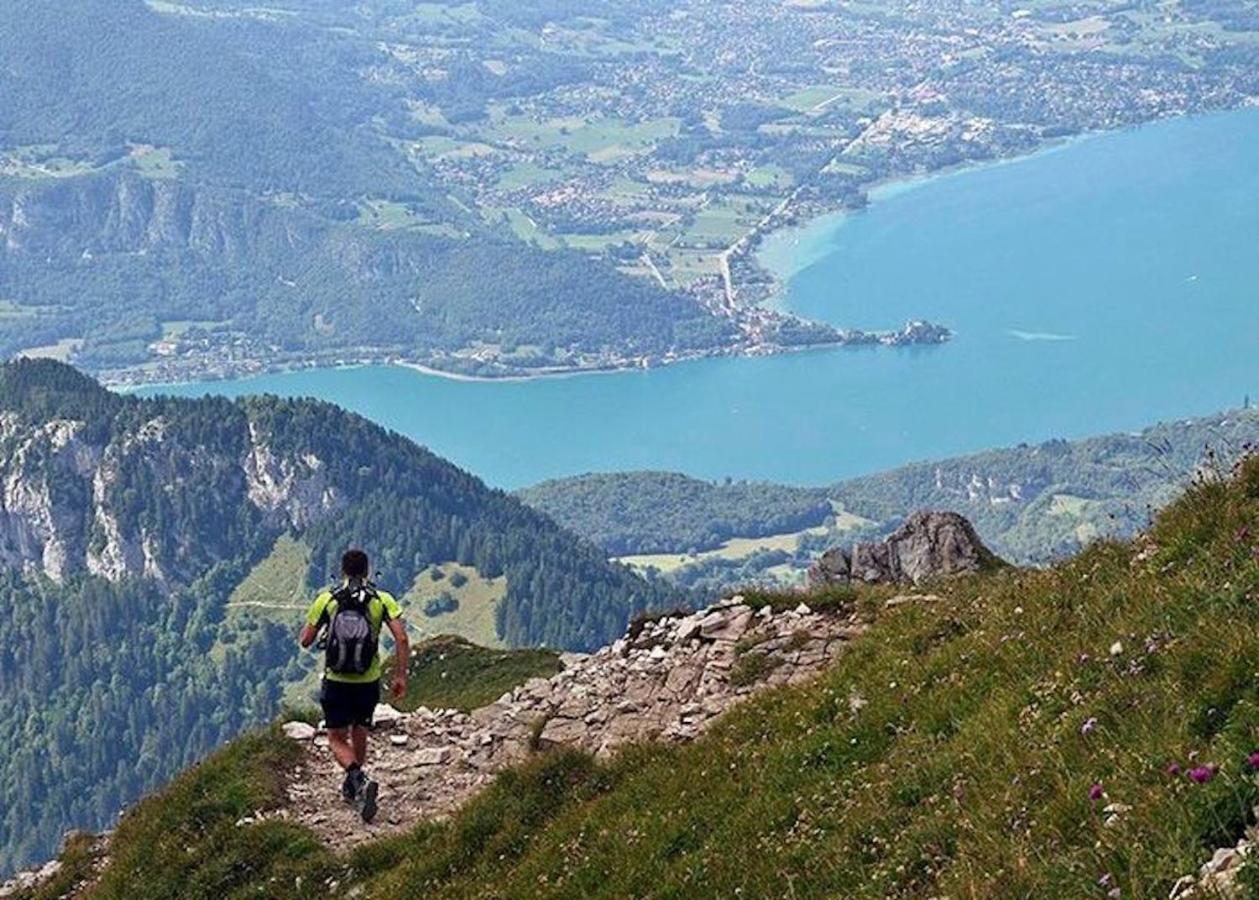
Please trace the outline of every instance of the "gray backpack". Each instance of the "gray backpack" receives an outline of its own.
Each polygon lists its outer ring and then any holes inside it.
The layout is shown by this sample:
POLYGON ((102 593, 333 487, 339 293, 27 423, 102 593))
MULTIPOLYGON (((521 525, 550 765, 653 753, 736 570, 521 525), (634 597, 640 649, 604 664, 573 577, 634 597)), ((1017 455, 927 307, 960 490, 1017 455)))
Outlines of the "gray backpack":
POLYGON ((326 671, 344 675, 363 675, 369 670, 377 652, 377 639, 372 630, 369 614, 369 603, 378 596, 371 585, 344 586, 332 595, 337 609, 330 622, 326 642, 326 671))

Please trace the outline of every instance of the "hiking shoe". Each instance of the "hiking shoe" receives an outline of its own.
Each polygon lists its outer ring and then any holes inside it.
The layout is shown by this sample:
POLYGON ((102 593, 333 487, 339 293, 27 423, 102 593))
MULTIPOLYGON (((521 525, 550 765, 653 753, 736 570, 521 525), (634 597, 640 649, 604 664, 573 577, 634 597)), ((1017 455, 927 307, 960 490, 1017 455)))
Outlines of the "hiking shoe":
POLYGON ((358 800, 362 819, 365 823, 371 823, 376 815, 378 807, 377 805, 378 783, 368 777, 361 787, 358 800))
POLYGON ((361 770, 357 769, 346 773, 341 790, 343 798, 346 802, 352 804, 356 802, 366 779, 361 770))

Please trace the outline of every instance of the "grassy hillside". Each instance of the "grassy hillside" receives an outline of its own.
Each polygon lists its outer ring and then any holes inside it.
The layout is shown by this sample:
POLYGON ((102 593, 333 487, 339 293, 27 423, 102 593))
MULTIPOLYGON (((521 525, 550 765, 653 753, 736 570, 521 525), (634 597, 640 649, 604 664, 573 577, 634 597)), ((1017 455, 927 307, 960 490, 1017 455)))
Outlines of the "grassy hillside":
POLYGON ((935 586, 940 602, 886 607, 871 593, 856 596, 874 627, 817 683, 770 693, 739 709, 692 746, 636 749, 605 765, 571 754, 547 756, 501 780, 451 821, 336 857, 287 823, 233 824, 273 802, 265 772, 288 752, 274 735, 263 734, 228 749, 122 819, 97 896, 310 896, 334 881, 362 884, 365 896, 494 897, 1090 897, 1165 897, 1174 880, 1240 835, 1259 796, 1259 783, 1248 762, 1259 726, 1259 460, 1251 459, 1229 479, 1200 478, 1137 543, 1103 542, 1043 572, 1009 569, 935 586), (1184 774, 1192 766, 1209 773, 1198 783, 1184 774))
MULTIPOLYGON (((506 691, 534 677, 549 677, 561 669, 556 652, 540 649, 506 650, 481 647, 455 636, 441 636, 424 641, 414 648, 408 668, 408 693, 402 700, 389 702, 404 711, 412 711, 421 706, 469 711, 497 700, 506 691)), ((391 659, 386 667, 384 684, 391 678, 394 663, 391 659)))

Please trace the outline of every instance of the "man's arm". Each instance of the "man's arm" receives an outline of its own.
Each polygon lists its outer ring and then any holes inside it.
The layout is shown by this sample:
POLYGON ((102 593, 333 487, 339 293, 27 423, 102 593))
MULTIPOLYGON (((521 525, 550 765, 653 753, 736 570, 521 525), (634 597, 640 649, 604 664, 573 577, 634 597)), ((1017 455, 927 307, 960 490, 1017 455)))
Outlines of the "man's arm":
POLYGON ((397 618, 391 618, 388 622, 389 629, 394 639, 395 646, 394 655, 394 674, 392 682, 392 693, 395 698, 401 698, 406 694, 410 652, 409 641, 404 621, 397 618))
POLYGON ((325 592, 316 597, 309 610, 304 624, 299 634, 299 643, 302 648, 309 648, 315 641, 323 621, 329 599, 329 595, 325 592))

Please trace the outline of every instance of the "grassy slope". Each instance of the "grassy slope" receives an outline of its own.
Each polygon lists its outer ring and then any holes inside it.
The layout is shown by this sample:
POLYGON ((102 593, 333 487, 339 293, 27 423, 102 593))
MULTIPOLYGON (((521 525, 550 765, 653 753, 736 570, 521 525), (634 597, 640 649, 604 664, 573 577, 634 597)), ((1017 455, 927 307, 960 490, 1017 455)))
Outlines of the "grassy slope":
POLYGON ((507 580, 505 576, 489 579, 482 576, 475 567, 448 561, 427 568, 419 573, 402 600, 408 612, 409 624, 423 635, 459 635, 481 646, 501 648, 506 646, 497 633, 496 618, 496 605, 507 593, 507 580), (425 611, 425 604, 447 593, 458 601, 458 609, 431 617, 425 611), (458 588, 453 582, 457 574, 466 579, 458 588), (438 571, 442 575, 437 581, 433 577, 438 571))
MULTIPOLYGON (((503 693, 533 677, 548 677, 561 669, 557 653, 539 649, 505 650, 480 647, 458 636, 440 636, 422 642, 414 648, 408 670, 409 678, 407 696, 394 704, 401 710, 410 711, 422 706, 459 709, 469 711, 497 700, 503 693)), ((393 659, 386 664, 384 684, 391 678, 393 659)))
POLYGON ((1001 570, 938 587, 941 602, 879 610, 872 629, 817 683, 767 694, 729 716, 702 740, 686 747, 638 749, 605 766, 566 753, 510 775, 445 825, 428 825, 338 862, 287 825, 227 827, 250 802, 235 802, 245 772, 264 773, 276 741, 264 736, 233 746, 124 819, 101 896, 121 896, 111 885, 178 888, 182 896, 232 896, 247 874, 255 896, 310 896, 289 877, 296 866, 308 865, 307 887, 355 868, 370 896, 483 897, 728 897, 1038 896, 1105 896, 1097 880, 1108 873, 1126 897, 1165 897, 1172 882, 1240 833, 1259 790, 1245 763, 1259 728, 1259 461, 1252 460, 1235 481, 1198 484, 1159 518, 1151 533, 1158 550, 1108 541, 1046 571, 1001 570), (1170 762, 1219 765, 1219 774, 1202 786, 1165 771, 1170 762), (1102 810, 1108 802, 1131 807, 1108 826, 1102 810), (1103 785, 1105 800, 1090 801, 1092 784, 1103 785))

